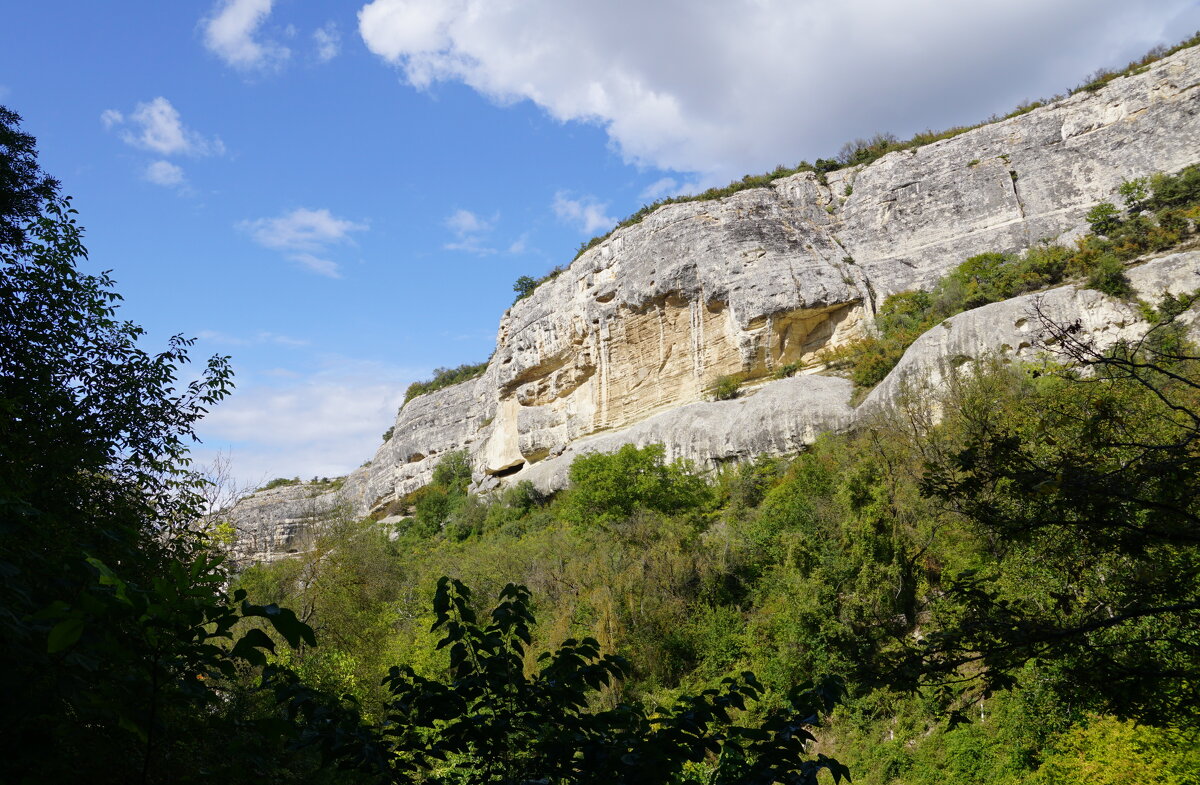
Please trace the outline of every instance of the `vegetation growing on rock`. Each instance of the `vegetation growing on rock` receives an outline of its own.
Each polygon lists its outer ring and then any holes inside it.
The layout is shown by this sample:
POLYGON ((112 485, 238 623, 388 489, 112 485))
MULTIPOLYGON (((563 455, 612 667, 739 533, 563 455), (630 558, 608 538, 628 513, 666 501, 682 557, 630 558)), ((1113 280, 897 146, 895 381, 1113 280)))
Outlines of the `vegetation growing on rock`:
POLYGON ((825 359, 835 367, 846 368, 857 386, 867 389, 882 380, 899 361, 907 348, 924 332, 957 313, 1074 280, 1112 296, 1122 297, 1130 294, 1123 264, 1144 254, 1171 249, 1195 236, 1200 215, 1200 166, 1191 166, 1174 175, 1160 174, 1125 182, 1121 188, 1125 205, 1123 210, 1107 202, 1094 207, 1087 216, 1092 232, 1080 238, 1073 248, 1046 242, 1022 253, 983 253, 967 259, 939 281, 930 291, 907 291, 886 297, 875 319, 873 335, 829 353, 825 359))
POLYGON ((709 393, 712 399, 717 401, 726 400, 731 400, 737 397, 741 389, 744 379, 739 375, 723 375, 714 380, 710 388, 709 393))
POLYGON ((487 361, 476 364, 464 364, 454 368, 436 368, 432 379, 425 381, 414 382, 406 389, 405 398, 405 404, 418 396, 473 379, 483 375, 487 368, 487 361))
POLYGON ((299 485, 301 481, 299 477, 290 478, 283 478, 281 477, 270 480, 253 492, 259 492, 272 490, 278 488, 299 485))
MULTIPOLYGON (((1035 373, 996 363, 954 379, 943 401, 916 403, 857 434, 824 437, 809 451, 791 460, 764 458, 727 468, 708 483, 653 447, 577 459, 570 487, 553 499, 519 502, 520 486, 491 501, 461 496, 436 529, 408 526, 392 541, 371 525, 347 521, 315 555, 249 570, 241 580, 254 598, 315 608, 314 626, 343 665, 325 677, 328 688, 351 690, 368 716, 378 716, 392 697, 372 677, 396 661, 409 664, 413 678, 439 679, 450 663, 431 637, 423 598, 445 574, 490 596, 512 582, 527 585, 541 624, 529 626, 529 662, 569 640, 595 639, 599 650, 627 657, 632 669, 597 699, 603 707, 630 701, 668 707, 679 693, 719 687, 725 677, 752 669, 764 687, 763 706, 782 700, 792 684, 823 674, 844 675, 850 693, 820 733, 821 749, 849 766, 856 782, 977 784, 1081 781, 1102 765, 1158 766, 1166 783, 1194 767, 1200 615, 1200 549, 1193 532, 1200 496, 1194 454, 1200 398, 1200 358, 1182 341, 1177 308, 1165 308, 1146 341, 1101 354, 1063 332, 1064 358, 1092 366, 1087 379, 1066 367, 1035 373), (354 553, 329 562, 324 553, 354 553), (294 576, 310 575, 308 590, 294 576)), ((452 488, 456 472, 448 470, 438 483, 452 488)), ((317 648, 300 660, 333 656, 317 648)))
MULTIPOLYGON (((807 171, 814 172, 822 182, 828 172, 852 166, 867 165, 892 152, 915 149, 939 141, 951 138, 988 124, 1019 116, 1064 97, 1060 95, 1022 103, 1012 111, 1002 116, 997 115, 972 125, 957 126, 940 131, 927 130, 902 141, 889 133, 878 133, 868 139, 858 139, 845 143, 835 158, 817 159, 813 165, 804 160, 792 168, 780 164, 773 171, 756 175, 747 175, 724 186, 711 188, 697 194, 665 197, 640 208, 604 234, 598 235, 581 244, 574 258, 601 243, 619 229, 637 224, 660 207, 669 204, 720 199, 746 189, 769 186, 772 181, 807 171)), ((1171 47, 1157 47, 1123 69, 1112 71, 1103 68, 1070 93, 1083 90, 1094 92, 1115 79, 1140 72, 1153 63, 1184 49, 1200 44, 1200 32, 1171 47)))

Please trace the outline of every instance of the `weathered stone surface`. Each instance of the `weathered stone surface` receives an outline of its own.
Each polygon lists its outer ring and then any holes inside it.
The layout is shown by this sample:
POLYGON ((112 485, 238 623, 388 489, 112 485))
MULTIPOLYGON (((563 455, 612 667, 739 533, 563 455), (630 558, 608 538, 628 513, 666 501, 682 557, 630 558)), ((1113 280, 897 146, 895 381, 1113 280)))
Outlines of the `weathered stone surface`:
POLYGON ((782 364, 811 362, 820 349, 857 337, 882 296, 929 284, 966 257, 987 250, 1017 250, 1043 238, 1079 231, 1092 204, 1113 197, 1122 180, 1156 170, 1173 171, 1200 159, 1200 55, 1186 51, 1095 93, 1081 93, 1059 103, 914 150, 891 154, 869 166, 831 174, 827 188, 806 172, 716 201, 668 205, 585 253, 560 275, 511 308, 502 321, 491 372, 498 402, 495 426, 478 458, 480 471, 499 472, 536 464, 553 445, 628 426, 663 411, 701 400, 716 376, 734 373, 761 380, 782 364))
POLYGON ((841 430, 852 425, 856 412, 849 404, 853 385, 844 378, 804 375, 769 382, 734 400, 692 403, 663 412, 622 430, 585 438, 571 444, 560 454, 531 466, 519 475, 544 491, 566 488, 569 466, 577 456, 591 452, 614 452, 626 443, 638 446, 660 443, 666 446, 666 459, 683 458, 695 461, 700 468, 712 468, 727 461, 745 459, 761 454, 783 454, 797 452, 823 432, 841 430))
POLYGON ((258 492, 239 501, 232 511, 230 518, 236 529, 238 538, 233 555, 239 561, 252 562, 269 561, 308 550, 311 546, 313 534, 327 514, 340 505, 351 509, 353 505, 342 499, 338 491, 322 492, 307 484, 297 484, 258 492))
MULTIPOLYGON (((1053 346, 1044 345, 1045 320, 1062 325, 1077 322, 1098 348, 1104 348, 1119 340, 1134 341, 1144 336, 1147 326, 1133 303, 1113 298, 1094 290, 1065 286, 980 307, 951 317, 916 340, 889 375, 875 387, 857 409, 860 416, 898 403, 906 389, 935 396, 955 370, 990 353, 1014 360, 1032 360, 1044 355, 1054 360, 1053 346)), ((1200 290, 1200 251, 1172 254, 1128 269, 1127 274, 1139 298, 1156 304, 1166 292, 1175 295, 1200 290)), ((1195 318, 1191 311, 1181 319, 1195 318)))
MULTIPOLYGON (((844 416, 831 380, 795 379, 764 384, 781 365, 798 364, 815 373, 817 352, 860 336, 885 295, 930 284, 963 259, 978 252, 1022 249, 1041 239, 1080 232, 1085 212, 1098 201, 1112 200, 1122 180, 1156 171, 1175 171, 1200 160, 1200 51, 1192 48, 1105 87, 914 150, 890 154, 868 166, 832 173, 825 185, 806 172, 718 200, 663 206, 638 224, 616 232, 503 314, 488 371, 476 380, 418 397, 400 409, 392 436, 369 464, 350 475, 339 496, 360 513, 375 510, 428 482, 433 467, 448 450, 468 449, 479 485, 528 478, 555 488, 573 456, 583 449, 609 449, 625 441, 666 443, 670 452, 708 464, 757 451, 791 450, 819 422, 836 428, 844 416), (731 403, 704 403, 705 392, 718 376, 737 373, 761 387, 754 395, 731 403)), ((1094 311, 1113 307, 1097 295, 1074 292, 1062 306, 1094 311)), ((872 406, 894 393, 886 382, 872 397, 872 406)), ((1005 334, 1014 354, 1024 351, 1021 336, 1005 334)), ((959 334, 936 350, 958 351, 959 334)), ((997 308, 992 316, 1017 321, 1016 313, 997 308)), ((965 313, 950 331, 967 334, 965 313)))

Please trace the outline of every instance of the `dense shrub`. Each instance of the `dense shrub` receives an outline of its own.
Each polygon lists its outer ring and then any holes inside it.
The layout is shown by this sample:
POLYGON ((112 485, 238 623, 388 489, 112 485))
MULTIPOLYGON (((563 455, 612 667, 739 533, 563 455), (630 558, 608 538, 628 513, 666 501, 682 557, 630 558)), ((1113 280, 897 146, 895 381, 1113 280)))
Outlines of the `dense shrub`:
POLYGON ((738 397, 745 377, 738 374, 733 375, 723 375, 716 378, 709 389, 710 398, 715 401, 731 400, 738 397))
POLYGON ((471 479, 472 471, 467 450, 459 450, 445 454, 433 470, 431 482, 413 494, 411 498, 415 508, 415 515, 405 526, 406 531, 428 537, 435 535, 444 528, 454 515, 471 503, 466 491, 471 479))
POLYGON ((1090 716, 1054 739, 1042 765, 1033 781, 1037 785, 1120 785, 1131 782, 1147 785, 1190 785, 1200 781, 1200 747, 1185 730, 1149 727, 1107 716, 1090 716))
POLYGON ((297 485, 301 482, 299 477, 295 477, 290 479, 281 477, 272 479, 254 491, 259 492, 271 490, 276 488, 297 485))
POLYGON ((709 500, 710 492, 705 481, 688 462, 678 459, 670 463, 665 462, 663 445, 651 445, 641 448, 626 444, 613 454, 593 453, 579 457, 572 464, 570 470, 571 488, 564 501, 563 514, 565 519, 579 523, 605 523, 629 517, 637 507, 665 514, 676 514, 698 509, 709 500))

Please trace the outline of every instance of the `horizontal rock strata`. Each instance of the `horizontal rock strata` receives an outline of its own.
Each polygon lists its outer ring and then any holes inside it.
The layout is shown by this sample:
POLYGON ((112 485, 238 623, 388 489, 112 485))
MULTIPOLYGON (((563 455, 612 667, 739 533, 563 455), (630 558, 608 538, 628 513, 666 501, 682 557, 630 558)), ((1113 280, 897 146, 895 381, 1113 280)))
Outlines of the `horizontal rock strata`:
MULTIPOLYGON (((707 465, 760 452, 791 452, 823 430, 843 427, 855 417, 848 407, 849 386, 842 380, 809 376, 768 382, 782 365, 819 373, 821 352, 862 336, 884 296, 929 285, 965 258, 983 251, 1019 251, 1045 238, 1067 238, 1085 229, 1084 214, 1097 202, 1116 199, 1116 188, 1126 179, 1157 171, 1171 172, 1200 161, 1200 52, 1191 48, 1106 86, 915 150, 892 153, 869 165, 833 172, 823 184, 813 173, 801 173, 718 200, 667 205, 606 239, 504 313, 488 370, 477 379, 417 397, 400 409, 391 439, 381 446, 371 463, 350 476, 337 498, 361 515, 381 508, 427 483, 442 454, 464 448, 471 456, 479 488, 528 478, 547 488, 561 486, 570 457, 586 449, 613 449, 623 443, 664 442, 669 452, 707 465), (718 377, 738 374, 756 392, 733 402, 705 403, 706 392, 718 377)), ((952 357, 968 344, 1007 345, 1018 356, 1034 345, 1019 328, 993 330, 977 320, 1019 321, 1017 301, 954 317, 944 337, 935 331, 912 347, 929 357, 905 361, 868 399, 869 407, 891 398, 906 374, 940 372, 933 356, 952 357), (980 340, 962 338, 973 329, 980 340)), ((1070 291, 1062 310, 1111 309, 1100 294, 1070 291)))

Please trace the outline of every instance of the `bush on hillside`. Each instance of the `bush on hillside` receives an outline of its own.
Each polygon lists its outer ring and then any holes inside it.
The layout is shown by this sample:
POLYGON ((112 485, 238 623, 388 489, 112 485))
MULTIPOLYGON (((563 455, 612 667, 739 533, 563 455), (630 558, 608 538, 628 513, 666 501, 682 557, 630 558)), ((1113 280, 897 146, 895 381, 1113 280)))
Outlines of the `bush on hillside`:
POLYGON ((570 467, 570 488, 564 500, 563 513, 566 519, 578 523, 606 523, 629 517, 635 509, 642 508, 665 514, 677 514, 698 509, 709 501, 711 489, 690 463, 680 459, 666 463, 664 445, 658 444, 641 448, 627 444, 613 454, 593 453, 577 457, 570 467))
POLYGON ((744 380, 743 376, 739 374, 723 375, 716 378, 709 389, 709 394, 713 401, 731 400, 738 397, 744 380))

